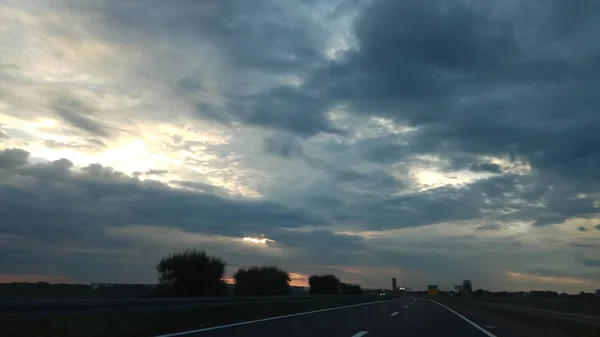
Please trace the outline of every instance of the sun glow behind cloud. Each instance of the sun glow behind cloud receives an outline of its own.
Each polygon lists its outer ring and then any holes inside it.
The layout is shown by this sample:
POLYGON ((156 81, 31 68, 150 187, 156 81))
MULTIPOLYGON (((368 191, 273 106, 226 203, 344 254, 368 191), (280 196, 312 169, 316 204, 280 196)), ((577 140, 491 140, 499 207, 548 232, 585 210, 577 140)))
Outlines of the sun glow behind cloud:
POLYGON ((275 242, 275 241, 270 239, 264 238, 245 237, 241 240, 252 244, 258 244, 265 245, 270 242, 275 242))

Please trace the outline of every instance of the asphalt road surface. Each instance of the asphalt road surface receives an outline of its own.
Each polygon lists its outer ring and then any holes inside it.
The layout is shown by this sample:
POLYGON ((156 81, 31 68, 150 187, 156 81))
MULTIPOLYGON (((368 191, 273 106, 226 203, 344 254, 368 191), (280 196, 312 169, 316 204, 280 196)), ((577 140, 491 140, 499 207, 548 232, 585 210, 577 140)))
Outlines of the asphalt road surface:
POLYGON ((399 299, 376 303, 290 316, 276 319, 260 320, 248 324, 244 323, 205 329, 192 332, 165 335, 160 337, 188 336, 195 337, 242 337, 255 336, 268 337, 272 336, 283 337, 390 337, 394 336, 421 337, 519 337, 524 335, 507 327, 499 325, 483 316, 474 317, 465 317, 459 313, 430 300, 422 298, 403 297, 399 299))

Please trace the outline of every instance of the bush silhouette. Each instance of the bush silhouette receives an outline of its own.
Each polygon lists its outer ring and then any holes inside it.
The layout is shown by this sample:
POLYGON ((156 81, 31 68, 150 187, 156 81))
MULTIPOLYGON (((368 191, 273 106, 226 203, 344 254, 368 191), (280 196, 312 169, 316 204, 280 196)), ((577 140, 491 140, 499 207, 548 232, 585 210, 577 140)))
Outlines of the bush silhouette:
POLYGON ((286 295, 290 294, 290 289, 289 285, 290 279, 289 273, 276 266, 251 266, 253 267, 239 269, 233 276, 235 283, 234 294, 242 296, 252 295, 256 296, 277 295, 286 295))
POLYGON ((362 295, 363 293, 361 286, 342 282, 340 285, 340 290, 342 294, 347 295, 362 295))
POLYGON ((327 295, 335 295, 339 294, 339 290, 341 282, 336 276, 332 275, 313 275, 309 277, 310 294, 327 295))
POLYGON ((226 285, 224 279, 226 262, 222 258, 206 254, 205 250, 191 249, 186 249, 181 252, 172 254, 161 259, 157 264, 156 269, 159 274, 159 288, 161 291, 161 295, 168 296, 182 297, 187 296, 222 296, 226 295, 226 285))

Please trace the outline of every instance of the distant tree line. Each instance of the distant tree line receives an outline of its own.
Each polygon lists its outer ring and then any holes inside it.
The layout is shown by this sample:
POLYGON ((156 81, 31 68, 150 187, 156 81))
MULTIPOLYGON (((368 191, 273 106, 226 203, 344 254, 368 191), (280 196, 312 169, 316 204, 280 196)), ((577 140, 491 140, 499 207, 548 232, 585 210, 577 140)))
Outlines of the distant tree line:
MULTIPOLYGON (((225 279, 226 263, 224 259, 208 254, 205 250, 188 249, 164 257, 155 265, 159 275, 159 291, 161 296, 185 297, 202 296, 224 296, 227 292, 227 285, 225 279)), ((244 296, 287 295, 291 293, 290 283, 291 279, 288 272, 278 266, 268 265, 266 266, 254 266, 239 269, 233 274, 234 286, 233 295, 244 296)), ((361 286, 342 282, 335 275, 313 275, 309 277, 310 294, 321 295, 361 295, 363 292, 361 286)))
POLYGON ((472 294, 473 296, 478 297, 504 298, 508 297, 523 296, 529 296, 543 298, 567 297, 571 298, 582 297, 594 297, 594 293, 587 293, 583 291, 578 294, 559 293, 555 291, 543 290, 533 290, 528 292, 522 291, 513 291, 515 292, 507 291, 491 291, 480 289, 476 289, 472 294))

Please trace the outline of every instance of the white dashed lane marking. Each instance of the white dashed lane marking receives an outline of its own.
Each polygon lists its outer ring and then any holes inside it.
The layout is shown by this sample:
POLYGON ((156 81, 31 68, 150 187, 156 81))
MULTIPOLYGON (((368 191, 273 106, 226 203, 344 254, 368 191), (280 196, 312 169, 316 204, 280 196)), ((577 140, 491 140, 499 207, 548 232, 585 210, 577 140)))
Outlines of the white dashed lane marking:
POLYGON ((352 336, 353 337, 361 337, 367 334, 369 332, 367 331, 361 331, 357 333, 352 336))

